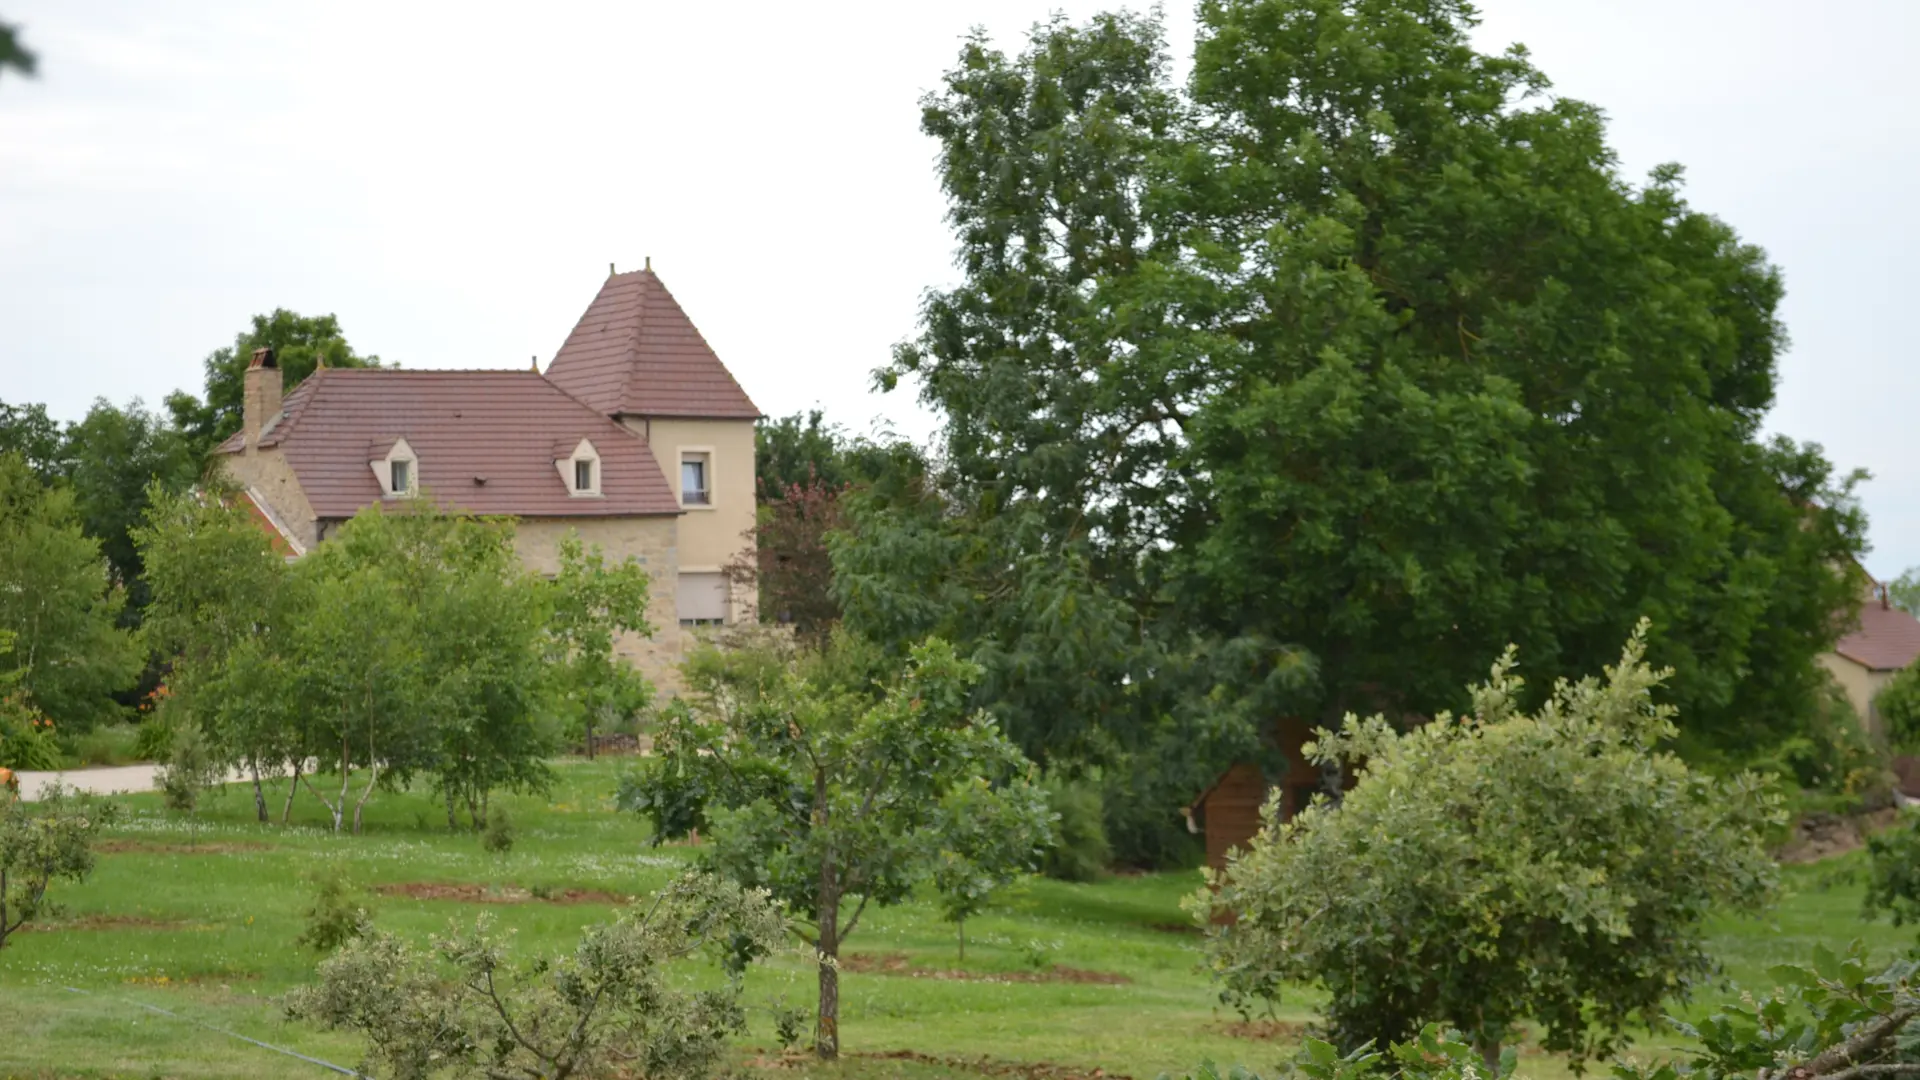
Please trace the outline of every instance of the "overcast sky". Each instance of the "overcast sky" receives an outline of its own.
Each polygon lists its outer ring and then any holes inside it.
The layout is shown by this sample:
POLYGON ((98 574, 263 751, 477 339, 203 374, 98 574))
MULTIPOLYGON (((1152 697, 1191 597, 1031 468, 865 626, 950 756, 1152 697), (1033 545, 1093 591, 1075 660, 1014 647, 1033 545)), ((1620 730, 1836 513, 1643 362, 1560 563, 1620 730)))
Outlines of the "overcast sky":
MULTIPOLYGON (((856 4, 618 2, 527 5, 0 0, 43 61, 39 80, 0 77, 0 401, 45 401, 58 418, 78 418, 94 398, 158 400, 174 388, 200 389, 202 357, 231 339, 255 311, 335 312, 355 347, 416 368, 521 366, 551 357, 613 263, 625 270, 652 263, 763 411, 778 415, 816 405, 857 430, 879 420, 919 437, 932 425, 904 394, 873 395, 867 375, 912 328, 919 294, 954 278, 929 141, 917 134, 917 98, 939 80, 969 25, 984 25, 1007 45, 1056 7, 1077 18, 1110 4, 988 0, 856 4)), ((1523 41, 1563 94, 1602 105, 1629 177, 1667 160, 1685 164, 1693 203, 1730 221, 1785 269, 1790 350, 1771 428, 1824 446, 1837 465, 1871 469, 1872 571, 1886 577, 1920 561, 1920 455, 1896 437, 1914 417, 1920 374, 1906 364, 1901 299, 1920 287, 1920 211, 1912 194, 1919 117, 1909 82, 1920 5, 1907 0, 1489 0, 1480 37, 1488 50, 1523 41)), ((1168 4, 1171 40, 1184 68, 1193 22, 1185 4, 1168 4)))

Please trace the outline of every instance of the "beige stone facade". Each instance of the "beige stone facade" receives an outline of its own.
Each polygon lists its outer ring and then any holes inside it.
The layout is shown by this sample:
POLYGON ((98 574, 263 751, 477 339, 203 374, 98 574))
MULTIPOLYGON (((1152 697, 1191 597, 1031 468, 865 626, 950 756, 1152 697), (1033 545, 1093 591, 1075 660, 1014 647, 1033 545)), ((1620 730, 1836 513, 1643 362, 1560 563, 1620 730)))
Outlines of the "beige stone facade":
MULTIPOLYGON (((698 576, 719 574, 742 556, 749 542, 747 535, 756 523, 755 458, 754 424, 750 421, 733 419, 708 420, 622 416, 620 422, 647 442, 684 511, 679 521, 679 573, 698 576), (709 477, 708 502, 688 502, 683 488, 684 464, 690 460, 703 461, 709 477)), ((727 600, 727 623, 752 619, 752 598, 730 589, 727 600)))
POLYGON ((222 461, 227 476, 236 484, 246 490, 275 514, 288 533, 303 549, 310 550, 321 540, 319 523, 294 471, 282 451, 276 448, 258 448, 250 445, 240 453, 226 455, 222 461))
POLYGON ((615 652, 635 665, 661 693, 676 693, 682 688, 678 668, 683 653, 683 638, 677 623, 678 560, 676 544, 677 520, 670 517, 627 517, 619 518, 565 518, 521 519, 516 526, 516 547, 524 563, 535 572, 550 576, 558 571, 560 542, 569 534, 576 534, 588 548, 598 547, 610 560, 633 558, 648 569, 651 580, 646 620, 655 629, 651 639, 629 633, 616 642, 615 652))

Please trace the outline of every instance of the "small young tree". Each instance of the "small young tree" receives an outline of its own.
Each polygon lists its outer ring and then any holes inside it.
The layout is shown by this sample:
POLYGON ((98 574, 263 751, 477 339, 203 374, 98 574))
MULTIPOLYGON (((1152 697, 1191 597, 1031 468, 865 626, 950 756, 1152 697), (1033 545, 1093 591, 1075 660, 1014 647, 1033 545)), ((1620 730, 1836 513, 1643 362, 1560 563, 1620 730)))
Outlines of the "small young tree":
POLYGON ((368 1040, 366 1071, 394 1080, 422 1080, 437 1075, 494 1078, 559 1078, 633 1074, 656 1080, 708 1077, 724 1057, 727 1037, 745 1028, 739 976, 747 960, 776 946, 784 931, 782 916, 763 894, 702 875, 688 875, 648 902, 633 905, 609 924, 588 929, 573 955, 514 970, 487 916, 471 931, 434 939, 431 950, 422 950, 397 937, 373 930, 347 943, 319 966, 319 984, 294 992, 288 1011, 330 1027, 356 1030, 368 1040), (732 978, 715 989, 689 990, 668 969, 676 961, 703 951, 723 961, 732 978))
POLYGON ((595 732, 642 710, 652 697, 652 688, 641 675, 614 653, 618 637, 626 632, 650 637, 655 631, 645 618, 651 584, 645 567, 632 559, 609 565, 600 549, 584 547, 577 535, 570 534, 560 541, 559 570, 552 583, 549 647, 563 705, 571 725, 582 733, 588 758, 595 756, 595 732))
MULTIPOLYGON (((1044 802, 1027 779, 1031 766, 987 718, 967 708, 968 691, 979 670, 937 639, 916 647, 904 671, 877 693, 849 688, 844 655, 819 658, 797 670, 747 655, 696 683, 705 700, 699 712, 677 702, 663 720, 652 757, 622 783, 621 803, 650 817, 657 842, 707 824, 706 865, 747 886, 764 887, 811 925, 796 930, 818 956, 817 1054, 830 1059, 838 1054, 838 953, 870 904, 894 904, 934 873, 941 851, 963 846, 985 858, 991 845, 960 845, 943 832, 955 824, 941 806, 956 790, 975 788, 975 806, 1029 839, 1025 847, 1010 841, 998 849, 1025 866, 1047 840, 1044 802)), ((984 874, 1001 874, 1001 866, 982 864, 984 874)))
POLYGON ((198 824, 197 812, 206 793, 220 782, 225 772, 224 764, 214 755, 210 742, 197 724, 187 722, 173 731, 167 763, 159 770, 154 779, 167 808, 187 815, 191 830, 198 824))
POLYGON ((55 786, 42 792, 37 803, 26 803, 0 795, 0 949, 25 924, 50 909, 47 891, 58 880, 82 881, 94 867, 93 841, 100 829, 113 821, 118 805, 55 786))
POLYGON ((932 832, 940 841, 930 874, 943 916, 956 925, 958 960, 965 962, 965 921, 985 908, 992 894, 1019 876, 1035 869, 1051 838, 1052 811, 1046 790, 1035 784, 997 790, 982 777, 953 787, 941 801, 932 832))
POLYGON ((1270 800, 1265 828, 1192 903, 1203 921, 1231 913, 1238 922, 1211 930, 1211 960, 1230 1000, 1277 997, 1282 982, 1318 982, 1330 995, 1328 1022, 1345 1047, 1403 1041, 1431 1021, 1465 1031, 1491 1064, 1516 1023, 1530 1016, 1546 1029, 1543 1046, 1583 1059, 1621 1046, 1625 1029, 1714 968, 1702 935, 1704 920, 1714 911, 1757 909, 1768 895, 1776 872, 1760 840, 1779 812, 1752 775, 1724 782, 1697 775, 1659 745, 1674 736, 1673 710, 1652 700, 1663 675, 1643 664, 1644 620, 1604 680, 1561 681, 1537 713, 1522 713, 1512 649, 1494 665, 1490 682, 1472 691, 1473 711, 1401 733, 1381 718, 1348 721, 1344 735, 1320 734, 1314 760, 1347 762, 1361 772, 1338 810, 1316 804, 1285 824, 1270 800))

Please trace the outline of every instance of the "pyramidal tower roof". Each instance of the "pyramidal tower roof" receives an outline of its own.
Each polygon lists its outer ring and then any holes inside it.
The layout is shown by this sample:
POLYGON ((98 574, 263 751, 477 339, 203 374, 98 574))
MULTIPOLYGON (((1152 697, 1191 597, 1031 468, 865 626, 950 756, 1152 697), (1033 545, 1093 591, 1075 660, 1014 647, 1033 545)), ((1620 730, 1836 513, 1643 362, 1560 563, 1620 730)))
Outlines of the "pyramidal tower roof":
POLYGON ((654 272, 650 269, 610 275, 549 366, 545 377, 574 398, 607 415, 715 419, 753 419, 762 415, 654 272))

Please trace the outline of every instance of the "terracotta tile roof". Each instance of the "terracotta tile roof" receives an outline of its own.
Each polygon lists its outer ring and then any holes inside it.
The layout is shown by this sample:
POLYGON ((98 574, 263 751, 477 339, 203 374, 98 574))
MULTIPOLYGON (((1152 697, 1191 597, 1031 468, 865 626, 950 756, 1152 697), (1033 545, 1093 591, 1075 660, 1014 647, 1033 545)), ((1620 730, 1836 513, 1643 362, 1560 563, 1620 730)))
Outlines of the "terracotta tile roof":
MULTIPOLYGON (((317 516, 343 519, 381 498, 380 484, 369 464, 403 437, 416 455, 417 484, 438 502, 477 513, 533 517, 679 514, 679 505, 644 440, 563 392, 542 376, 528 371, 468 371, 323 368, 287 396, 280 419, 263 430, 261 445, 282 448, 317 516), (600 497, 573 497, 555 464, 558 445, 569 454, 583 436, 591 441, 601 458, 600 497)), ((238 453, 245 445, 239 434, 219 446, 219 452, 238 453)))
POLYGON ((1871 670, 1893 670, 1903 668, 1920 656, 1920 620, 1898 608, 1884 606, 1878 598, 1871 598, 1862 604, 1858 622, 1835 646, 1835 652, 1871 670))
POLYGON ((610 276, 548 367, 546 376, 565 391, 607 415, 754 420, 760 413, 660 280, 650 269, 610 276))

